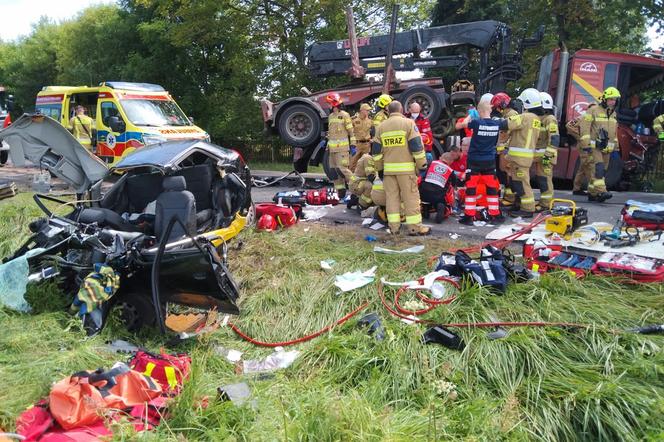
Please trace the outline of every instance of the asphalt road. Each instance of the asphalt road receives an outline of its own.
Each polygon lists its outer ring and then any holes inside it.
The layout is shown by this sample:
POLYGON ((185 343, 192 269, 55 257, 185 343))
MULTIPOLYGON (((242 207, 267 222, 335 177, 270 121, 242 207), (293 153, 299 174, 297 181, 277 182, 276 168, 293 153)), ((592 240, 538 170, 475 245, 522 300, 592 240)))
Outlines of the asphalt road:
MULTIPOLYGON (((613 192, 613 198, 603 203, 589 203, 586 196, 574 196, 570 190, 560 190, 555 193, 556 198, 570 199, 576 202, 578 206, 588 209, 589 223, 601 221, 614 224, 620 216, 621 209, 627 200, 636 200, 649 203, 664 202, 664 194, 633 192, 613 192)), ((424 224, 431 226, 433 235, 448 237, 455 234, 469 238, 483 238, 496 227, 490 226, 466 226, 458 223, 457 217, 451 217, 437 225, 432 219, 424 220, 424 224)), ((300 179, 288 179, 274 186, 252 189, 252 195, 255 202, 271 202, 274 195, 280 191, 295 190, 300 189, 300 179)), ((341 204, 328 210, 326 216, 321 221, 330 224, 344 223, 361 227, 362 217, 353 210, 347 210, 345 204, 341 204)), ((257 179, 282 176, 281 172, 258 171, 252 171, 253 176, 257 179)), ((302 174, 310 182, 325 180, 323 174, 302 174)), ((368 235, 372 233, 368 228, 364 227, 368 235)), ((506 216, 508 224, 510 218, 506 216)), ((538 191, 534 190, 537 197, 538 191)))
MULTIPOLYGON (((615 223, 619 217, 621 208, 627 200, 632 199, 650 203, 664 202, 664 194, 633 192, 613 192, 613 198, 605 203, 589 203, 586 197, 578 196, 573 196, 570 190, 558 190, 555 197, 574 200, 581 207, 588 208, 589 222, 601 221, 611 223, 615 223)), ((432 220, 425 220, 425 224, 431 226, 433 234, 445 237, 456 234, 468 238, 483 238, 495 227, 491 226, 465 226, 458 223, 457 218, 451 217, 437 225, 432 220)), ((326 215, 319 221, 332 225, 355 225, 364 230, 369 234, 375 233, 367 227, 362 227, 362 217, 353 210, 347 210, 344 203, 328 209, 326 215)), ((33 175, 39 171, 36 167, 24 167, 20 168, 7 165, 0 168, 0 181, 14 181, 20 190, 29 190, 33 175)), ((255 202, 271 202, 274 195, 280 191, 296 190, 301 189, 301 181, 296 178, 281 181, 276 185, 261 188, 255 187, 251 191, 255 202)), ((252 171, 253 176, 257 179, 282 176, 282 172, 258 171, 252 171)), ((326 182, 323 174, 303 174, 309 184, 326 182)), ((52 182, 54 191, 67 191, 67 186, 57 179, 53 178, 52 182)))

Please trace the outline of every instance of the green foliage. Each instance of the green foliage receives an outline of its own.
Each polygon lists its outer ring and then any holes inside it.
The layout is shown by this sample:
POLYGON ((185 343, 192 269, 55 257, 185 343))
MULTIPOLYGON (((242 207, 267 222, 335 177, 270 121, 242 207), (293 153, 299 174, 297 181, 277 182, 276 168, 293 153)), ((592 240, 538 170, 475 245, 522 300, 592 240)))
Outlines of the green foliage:
MULTIPOLYGON (((548 440, 660 440, 662 436, 661 413, 664 408, 664 355, 661 337, 620 333, 616 329, 661 322, 664 288, 662 284, 626 286, 606 278, 590 278, 580 281, 565 274, 544 275, 539 283, 512 285, 503 297, 470 287, 453 303, 440 307, 426 317, 440 322, 483 321, 493 315, 502 320, 571 321, 592 324, 588 329, 512 328, 505 339, 490 341, 484 329, 458 329, 468 347, 461 352, 419 342, 425 326, 407 325, 389 315, 379 301, 374 284, 345 294, 336 294, 333 274, 378 265, 378 276, 393 281, 410 279, 427 272, 426 256, 453 247, 447 240, 428 238, 424 257, 376 255, 359 231, 338 227, 334 229, 308 224, 275 233, 243 232, 244 248, 230 247, 230 266, 241 288, 241 316, 234 321, 247 333, 265 341, 287 340, 310 333, 330 324, 366 300, 370 303, 365 312, 378 312, 385 328, 385 340, 377 341, 357 325, 357 317, 314 340, 291 347, 302 352, 292 367, 268 376, 242 375, 217 352, 219 346, 241 350, 245 359, 261 359, 272 351, 246 343, 226 328, 173 348, 152 329, 130 336, 116 320, 97 337, 85 338, 78 319, 51 308, 30 316, 0 311, 0 377, 0 426, 11 431, 16 414, 48 393, 51 383, 75 371, 109 365, 126 357, 104 351, 104 341, 121 338, 153 350, 186 351, 193 357, 193 376, 170 409, 168 418, 155 432, 140 436, 145 440, 266 440, 548 440), (218 386, 247 381, 253 400, 241 407, 216 399, 218 386), (334 272, 321 270, 318 261, 331 258, 337 261, 334 272)), ((116 439, 137 440, 130 425, 114 425, 116 439)), ((398 249, 414 244, 410 240, 385 245, 398 249)), ((394 295, 394 288, 387 288, 388 299, 394 295)))
MULTIPOLYGON (((14 42, 0 42, 0 84, 6 85, 15 95, 18 112, 34 109, 35 94, 45 85, 93 85, 105 80, 120 80, 158 83, 168 89, 185 111, 219 143, 231 145, 259 140, 262 136, 262 120, 258 100, 264 96, 276 101, 299 93, 303 85, 312 90, 334 87, 346 81, 345 77, 317 79, 310 76, 305 65, 307 47, 314 41, 347 39, 345 7, 353 6, 358 36, 367 36, 388 33, 392 0, 314 0, 210 0, 192 1, 170 0, 119 0, 116 5, 98 5, 87 8, 76 17, 58 24, 43 19, 35 25, 31 34, 14 42)), ((509 23, 516 37, 529 35, 541 25, 546 25, 545 41, 537 48, 527 50, 524 60, 527 75, 515 87, 532 84, 536 75, 538 58, 563 40, 571 50, 584 47, 637 53, 645 47, 645 24, 661 24, 664 17, 661 1, 523 0, 506 1, 466 0, 404 0, 399 3, 399 30, 476 20, 494 19, 509 23)), ((452 83, 454 74, 444 70, 441 74, 452 83)))

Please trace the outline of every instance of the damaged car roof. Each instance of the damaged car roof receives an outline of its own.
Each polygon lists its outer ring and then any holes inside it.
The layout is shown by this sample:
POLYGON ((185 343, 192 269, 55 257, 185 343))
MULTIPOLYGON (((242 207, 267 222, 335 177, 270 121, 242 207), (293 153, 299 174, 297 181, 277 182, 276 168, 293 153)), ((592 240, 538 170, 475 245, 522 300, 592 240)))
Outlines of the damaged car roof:
POLYGON ((200 140, 174 140, 148 146, 135 151, 121 160, 115 165, 114 169, 125 169, 149 166, 165 169, 172 168, 185 157, 191 154, 192 150, 199 150, 208 154, 221 160, 223 164, 230 164, 236 162, 240 156, 237 152, 200 140))
POLYGON ((38 114, 24 114, 9 126, 0 131, 0 140, 6 140, 10 147, 10 154, 13 163, 18 166, 24 166, 26 160, 48 170, 74 187, 77 193, 85 192, 94 183, 104 178, 108 174, 108 169, 102 161, 78 142, 69 131, 56 121, 49 117, 38 114))

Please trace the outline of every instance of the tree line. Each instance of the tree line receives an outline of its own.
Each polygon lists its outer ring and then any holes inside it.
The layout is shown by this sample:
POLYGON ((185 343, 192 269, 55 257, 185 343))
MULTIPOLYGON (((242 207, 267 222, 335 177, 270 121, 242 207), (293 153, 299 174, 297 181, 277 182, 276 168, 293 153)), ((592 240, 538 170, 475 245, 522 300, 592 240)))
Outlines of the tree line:
MULTIPOLYGON (((342 39, 347 35, 344 10, 349 1, 335 0, 120 0, 115 4, 89 7, 72 19, 57 23, 44 18, 34 25, 31 34, 10 42, 0 42, 0 82, 13 92, 18 110, 31 110, 36 94, 44 85, 95 85, 104 80, 117 80, 157 83, 169 90, 184 110, 218 142, 250 142, 261 137, 263 126, 258 100, 262 97, 278 100, 297 93, 303 85, 311 90, 338 85, 344 78, 317 79, 309 76, 306 66, 306 47, 314 41, 342 39)), ((545 39, 538 48, 528 50, 524 59, 525 75, 522 84, 534 82, 538 58, 561 41, 571 50, 584 47, 637 53, 647 48, 646 25, 664 23, 664 5, 662 0, 400 0, 399 29, 404 29, 488 19, 505 21, 518 37, 531 33, 540 25, 546 25, 545 39)), ((391 0, 351 0, 359 36, 387 33, 390 20, 391 0)))

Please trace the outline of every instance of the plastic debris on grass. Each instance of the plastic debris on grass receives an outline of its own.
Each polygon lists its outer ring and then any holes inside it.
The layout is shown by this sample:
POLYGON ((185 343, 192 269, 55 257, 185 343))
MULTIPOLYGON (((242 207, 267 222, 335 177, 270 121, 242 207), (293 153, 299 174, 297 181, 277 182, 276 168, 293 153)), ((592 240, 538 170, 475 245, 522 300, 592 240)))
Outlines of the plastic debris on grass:
POLYGON ((229 349, 222 346, 216 346, 213 351, 217 355, 224 358, 231 363, 236 363, 240 361, 243 354, 240 350, 229 349))
POLYGON ((394 250, 378 246, 374 246, 373 251, 377 253, 392 254, 415 254, 420 253, 424 250, 425 246, 423 245, 417 245, 401 250, 394 250))
POLYGON ((0 265, 0 306, 4 306, 20 312, 28 312, 32 309, 24 297, 28 283, 29 271, 28 258, 41 253, 44 249, 39 248, 31 250, 19 257, 0 265))
POLYGON ((327 270, 332 270, 332 268, 336 262, 334 259, 326 259, 328 260, 324 260, 320 261, 320 265, 322 269, 327 270))
POLYGON ((341 275, 337 275, 335 279, 335 285, 343 292, 350 291, 364 286, 373 282, 375 278, 375 272, 378 266, 375 266, 366 271, 347 272, 341 275))
POLYGON ((280 369, 284 369, 290 366, 296 359, 301 352, 296 350, 288 351, 284 351, 283 347, 276 347, 274 352, 272 354, 261 360, 245 360, 240 362, 243 374, 272 372, 280 369))
MULTIPOLYGON (((244 382, 242 383, 225 385, 217 389, 220 401, 230 401, 237 406, 243 406, 251 397, 251 391, 249 386, 244 382)), ((255 409, 257 405, 254 399, 249 404, 255 409)))

